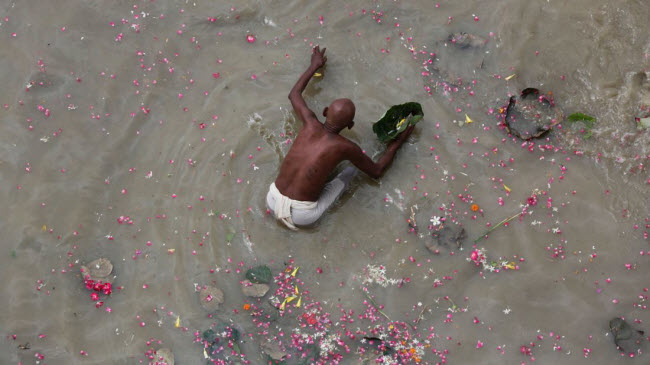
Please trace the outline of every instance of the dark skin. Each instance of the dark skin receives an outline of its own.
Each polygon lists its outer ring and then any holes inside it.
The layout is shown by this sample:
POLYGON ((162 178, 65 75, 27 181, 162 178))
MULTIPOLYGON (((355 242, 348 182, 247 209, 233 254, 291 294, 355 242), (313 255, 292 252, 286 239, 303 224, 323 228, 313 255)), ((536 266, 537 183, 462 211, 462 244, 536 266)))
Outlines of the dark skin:
POLYGON ((318 46, 313 49, 310 66, 301 76, 290 92, 289 98, 296 114, 304 124, 283 162, 278 176, 275 182, 277 189, 284 195, 294 200, 311 201, 318 200, 329 175, 340 162, 348 160, 360 170, 373 178, 381 177, 392 161, 397 151, 412 133, 414 126, 410 126, 394 140, 389 143, 383 156, 376 162, 363 153, 358 145, 338 134, 345 128, 352 128, 354 124, 355 107, 353 102, 348 99, 337 99, 323 110, 323 115, 326 119, 325 123, 321 123, 314 112, 309 109, 302 95, 309 81, 317 70, 325 65, 327 59, 324 55, 326 49, 320 50, 318 46))

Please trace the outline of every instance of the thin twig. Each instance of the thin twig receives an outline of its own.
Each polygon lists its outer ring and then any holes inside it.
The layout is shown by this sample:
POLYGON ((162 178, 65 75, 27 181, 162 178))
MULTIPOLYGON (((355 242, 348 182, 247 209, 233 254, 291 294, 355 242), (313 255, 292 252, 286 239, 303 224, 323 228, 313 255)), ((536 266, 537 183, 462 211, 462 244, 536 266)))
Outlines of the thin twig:
POLYGON ((392 322, 392 321, 389 316, 384 313, 379 307, 376 303, 371 297, 367 291, 363 290, 362 290, 371 303, 375 309, 387 319, 392 322))
POLYGON ((418 317, 415 323, 416 325, 423 319, 423 315, 426 310, 427 310, 428 306, 429 305, 424 305, 423 309, 422 310, 418 316, 418 317))
POLYGON ((490 233, 502 225, 523 214, 523 212, 518 212, 518 213, 510 217, 503 220, 499 223, 493 227, 489 229, 480 236, 472 242, 476 243, 482 239, 490 233))

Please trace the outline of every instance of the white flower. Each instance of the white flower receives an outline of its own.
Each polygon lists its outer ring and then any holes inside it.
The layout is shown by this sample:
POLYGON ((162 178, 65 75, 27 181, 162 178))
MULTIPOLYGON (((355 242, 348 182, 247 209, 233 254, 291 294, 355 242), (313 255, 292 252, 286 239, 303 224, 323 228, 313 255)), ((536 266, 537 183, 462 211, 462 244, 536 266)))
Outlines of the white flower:
POLYGON ((434 216, 430 219, 430 221, 433 226, 437 226, 441 224, 440 217, 434 216))
POLYGON ((503 312, 504 314, 508 315, 511 311, 512 310, 508 307, 504 309, 503 312))

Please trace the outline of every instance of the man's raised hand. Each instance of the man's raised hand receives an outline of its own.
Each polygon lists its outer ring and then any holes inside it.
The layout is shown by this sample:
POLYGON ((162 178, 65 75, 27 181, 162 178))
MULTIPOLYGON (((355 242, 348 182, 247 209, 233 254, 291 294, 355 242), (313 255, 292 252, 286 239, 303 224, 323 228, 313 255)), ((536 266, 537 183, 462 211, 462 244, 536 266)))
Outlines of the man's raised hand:
POLYGON ((324 56, 326 49, 325 47, 321 52, 319 46, 317 46, 313 48, 311 59, 311 65, 315 67, 316 69, 320 68, 324 66, 327 60, 327 56, 324 56))

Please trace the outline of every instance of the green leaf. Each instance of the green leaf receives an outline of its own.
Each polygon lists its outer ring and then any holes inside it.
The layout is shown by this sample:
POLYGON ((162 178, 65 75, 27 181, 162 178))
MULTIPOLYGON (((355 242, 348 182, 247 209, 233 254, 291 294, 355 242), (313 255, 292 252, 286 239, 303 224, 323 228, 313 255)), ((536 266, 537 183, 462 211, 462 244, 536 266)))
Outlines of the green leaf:
POLYGON ((266 265, 261 265, 250 269, 246 272, 245 277, 250 281, 257 284, 266 284, 270 283, 272 279, 272 275, 271 271, 266 265))
POLYGON ((214 330, 210 329, 209 329, 205 331, 204 331, 202 335, 203 340, 207 341, 209 343, 214 343, 217 338, 218 337, 214 330))
POLYGON ((235 233, 231 232, 226 235, 226 240, 228 243, 232 242, 233 236, 234 238, 234 234, 235 233))
POLYGON ((589 123, 595 123, 596 119, 594 117, 581 113, 577 112, 579 113, 573 113, 566 119, 572 122, 583 121, 589 123))
POLYGON ((414 125, 420 121, 424 115, 420 104, 416 102, 410 102, 393 106, 386 111, 379 121, 373 124, 373 131, 378 137, 381 142, 387 142, 394 139, 410 125, 414 125), (407 117, 407 121, 398 127, 398 123, 407 117))
POLYGON ((593 134, 592 130, 591 130, 594 126, 596 122, 596 118, 582 113, 574 113, 567 117, 566 124, 572 124, 578 122, 584 123, 585 127, 585 132, 584 139, 589 139, 593 134))
POLYGON ((575 113, 566 118, 568 123, 573 123, 580 122, 584 123, 587 129, 591 129, 594 125, 596 123, 596 119, 594 117, 581 113, 575 113))

